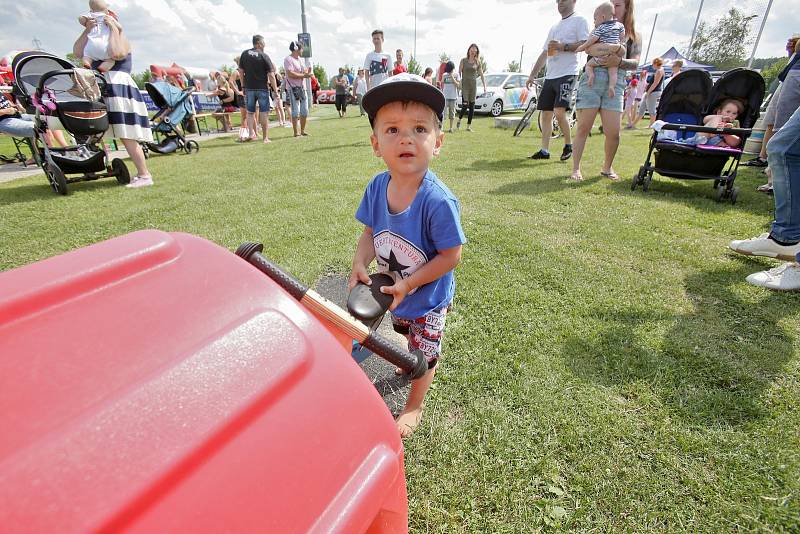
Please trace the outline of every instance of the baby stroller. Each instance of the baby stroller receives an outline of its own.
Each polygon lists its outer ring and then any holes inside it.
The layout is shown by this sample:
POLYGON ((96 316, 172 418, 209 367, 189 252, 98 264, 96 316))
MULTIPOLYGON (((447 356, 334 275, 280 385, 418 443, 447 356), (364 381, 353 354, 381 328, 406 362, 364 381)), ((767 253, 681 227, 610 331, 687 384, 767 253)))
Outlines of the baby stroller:
POLYGON ((691 179, 713 179, 714 196, 717 203, 728 198, 735 205, 739 190, 734 183, 744 145, 759 115, 759 109, 765 93, 765 85, 762 76, 753 70, 739 68, 726 72, 713 86, 710 75, 706 71, 692 70, 682 72, 674 78, 664 90, 657 109, 657 119, 666 122, 658 133, 653 131, 646 160, 632 180, 631 191, 640 185, 643 191, 648 191, 654 171, 668 177, 691 179), (720 102, 729 98, 737 99, 745 108, 738 118, 741 128, 714 128, 703 126, 703 117, 714 112, 720 102), (737 148, 712 146, 690 143, 691 139, 699 132, 719 135, 728 134, 739 136, 742 140, 737 148), (673 140, 666 139, 660 133, 674 131, 673 140), (650 159, 654 154, 654 164, 650 159))
POLYGON ((90 71, 79 70, 66 60, 44 52, 32 51, 19 54, 13 60, 12 67, 15 78, 13 94, 26 109, 34 115, 34 136, 31 141, 33 156, 44 171, 52 188, 56 193, 64 195, 68 193, 67 184, 115 176, 120 185, 130 183, 130 174, 124 162, 116 157, 109 163, 101 140, 109 125, 106 106, 100 99, 106 84, 101 76, 86 75, 90 71), (76 145, 62 148, 48 148, 44 138, 49 128, 58 123, 76 138, 76 145), (76 177, 66 177, 70 174, 81 175, 76 177), (87 82, 92 82, 91 87, 87 88, 87 82))
POLYGON ((161 154, 169 154, 182 149, 186 154, 190 154, 194 151, 199 151, 199 144, 193 140, 187 140, 176 126, 181 124, 183 120, 193 112, 189 99, 194 89, 191 87, 185 90, 180 89, 163 81, 145 83, 145 88, 150 97, 159 110, 151 119, 152 131, 164 135, 159 143, 146 143, 144 148, 146 156, 151 151, 161 154))

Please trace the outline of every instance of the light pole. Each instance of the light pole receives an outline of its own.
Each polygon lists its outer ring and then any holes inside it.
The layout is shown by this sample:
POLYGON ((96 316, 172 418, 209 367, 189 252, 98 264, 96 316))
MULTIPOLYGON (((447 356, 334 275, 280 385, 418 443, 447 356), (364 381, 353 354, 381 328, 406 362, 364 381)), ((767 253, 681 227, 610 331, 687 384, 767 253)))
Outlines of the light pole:
POLYGON ((769 2, 762 20, 756 40, 754 44, 752 52, 747 64, 747 69, 751 68, 752 63, 764 28, 773 0, 769 0, 769 2))
POLYGON ((417 35, 417 0, 414 0, 414 36, 413 55, 416 61, 416 57, 417 51, 416 53, 417 35))
MULTIPOLYGON (((307 28, 305 8, 305 1, 301 0, 301 15, 302 33, 308 33, 307 28)), ((304 82, 305 89, 307 94, 307 98, 311 98, 312 93, 311 88, 311 82, 310 78, 306 78, 304 82)), ((311 67, 309 58, 305 58, 305 67, 311 67)), ((309 108, 312 106, 308 106, 309 108)))
POLYGON ((697 15, 690 39, 688 48, 687 55, 691 53, 692 45, 694 41, 699 20, 703 6, 704 0, 700 0, 700 5, 698 9, 697 15))
POLYGON ((651 33, 648 43, 647 50, 644 59, 644 63, 647 63, 647 59, 649 55, 650 46, 652 42, 653 35, 655 30, 658 16, 658 12, 655 16, 651 33))

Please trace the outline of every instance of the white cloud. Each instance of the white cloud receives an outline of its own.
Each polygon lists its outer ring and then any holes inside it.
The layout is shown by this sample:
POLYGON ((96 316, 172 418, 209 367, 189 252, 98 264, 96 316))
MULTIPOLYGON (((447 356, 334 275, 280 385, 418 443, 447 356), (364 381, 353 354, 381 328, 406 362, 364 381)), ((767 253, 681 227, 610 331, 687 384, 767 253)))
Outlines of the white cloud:
MULTIPOLYGON (((133 46, 136 71, 143 70, 152 63, 162 64, 175 62, 188 66, 212 68, 232 63, 232 58, 250 45, 251 35, 261 32, 266 38, 268 52, 278 64, 288 52, 287 46, 300 30, 300 2, 283 0, 112 0, 112 8, 117 11, 133 46)), ((417 55, 423 66, 435 66, 442 51, 459 60, 471 42, 478 43, 492 70, 503 69, 510 61, 519 59, 520 49, 524 44, 523 69, 529 69, 539 53, 549 27, 560 17, 552 0, 417 0, 417 55)), ((372 47, 370 33, 377 27, 386 31, 385 50, 404 49, 408 58, 414 47, 414 0, 306 0, 308 26, 311 33, 315 62, 322 64, 329 73, 342 64, 359 65, 372 47)), ((75 18, 88 9, 85 0, 27 0, 23 2, 0 0, 0 7, 5 16, 0 23, 0 53, 30 47, 33 37, 38 38, 45 49, 61 55, 67 54, 80 30, 75 18)), ((699 0, 636 0, 637 30, 642 32, 646 48, 655 14, 660 14, 649 57, 675 46, 679 48, 688 43, 699 0)), ((787 36, 800 29, 800 18, 790 0, 775 0, 756 56, 762 57, 783 55, 783 47, 787 36)), ((702 20, 712 21, 731 4, 726 0, 705 0, 702 20)), ((590 20, 592 11, 598 0, 578 0, 578 13, 590 20)), ((766 1, 738 5, 763 10, 766 1)))

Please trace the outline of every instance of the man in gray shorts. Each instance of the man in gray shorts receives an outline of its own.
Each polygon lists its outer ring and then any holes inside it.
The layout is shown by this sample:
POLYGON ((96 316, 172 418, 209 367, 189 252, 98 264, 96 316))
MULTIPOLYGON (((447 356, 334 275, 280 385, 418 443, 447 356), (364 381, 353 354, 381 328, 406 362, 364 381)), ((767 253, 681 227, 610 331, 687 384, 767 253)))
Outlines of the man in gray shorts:
POLYGON ((546 63, 547 67, 544 84, 538 97, 537 108, 541 112, 542 132, 541 150, 528 157, 532 159, 550 159, 549 147, 554 113, 564 137, 565 144, 560 160, 565 161, 572 156, 571 134, 566 114, 571 104, 572 86, 579 69, 576 49, 589 37, 589 25, 585 18, 575 14, 576 0, 558 0, 557 5, 561 20, 550 29, 542 51, 531 72, 526 85, 529 89, 533 85, 535 77, 546 63))

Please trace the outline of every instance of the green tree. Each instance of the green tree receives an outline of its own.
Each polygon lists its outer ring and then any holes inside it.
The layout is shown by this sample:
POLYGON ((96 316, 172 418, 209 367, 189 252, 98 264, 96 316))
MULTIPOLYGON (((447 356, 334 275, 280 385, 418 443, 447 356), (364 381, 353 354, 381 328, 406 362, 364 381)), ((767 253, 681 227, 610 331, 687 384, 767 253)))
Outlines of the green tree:
POLYGON ((695 39, 688 51, 688 58, 696 62, 714 65, 717 69, 726 70, 744 65, 748 46, 752 44, 753 39, 750 35, 751 23, 758 15, 747 15, 735 8, 731 8, 727 13, 715 21, 712 27, 703 20, 698 27, 695 39))
POLYGON ((482 71, 484 74, 488 72, 488 65, 483 55, 480 55, 479 60, 481 67, 482 71))
POLYGON ((68 53, 65 58, 71 63, 77 67, 83 67, 83 63, 82 58, 79 57, 72 53, 68 53))
POLYGON ((323 66, 319 65, 315 65, 312 71, 318 82, 321 88, 328 86, 328 77, 326 72, 323 66))
POLYGON ((509 63, 507 68, 508 72, 520 72, 520 65, 518 61, 514 60, 509 63))
POLYGON ((439 56, 440 63, 446 63, 450 58, 449 54, 446 52, 442 52, 439 56))
POLYGON ((150 70, 145 70, 140 73, 131 75, 134 81, 139 89, 144 89, 144 84, 152 80, 152 74, 150 70))
MULTIPOLYGON (((789 57, 785 57, 779 59, 761 70, 761 74, 765 81, 765 85, 769 91, 773 82, 776 82, 778 74, 780 73, 789 61, 789 57)), ((776 87, 777 83, 775 83, 776 87)))
POLYGON ((407 66, 408 72, 414 74, 418 75, 422 75, 422 68, 414 56, 412 55, 409 60, 407 66))
POLYGON ((220 72, 224 72, 229 76, 233 73, 234 69, 234 67, 230 65, 224 64, 217 69, 220 72))

